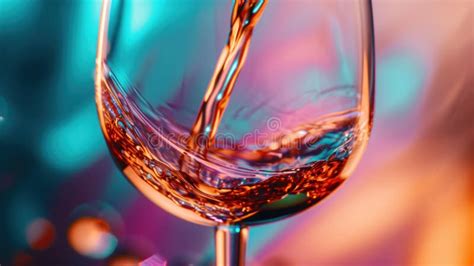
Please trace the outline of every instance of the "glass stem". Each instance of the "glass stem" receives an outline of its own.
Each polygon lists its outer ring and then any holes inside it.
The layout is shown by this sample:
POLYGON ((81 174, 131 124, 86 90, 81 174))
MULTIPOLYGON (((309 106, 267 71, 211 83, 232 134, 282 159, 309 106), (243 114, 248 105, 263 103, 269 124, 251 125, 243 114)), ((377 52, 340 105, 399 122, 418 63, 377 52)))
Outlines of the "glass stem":
POLYGON ((246 247, 248 236, 248 228, 238 225, 227 225, 225 226, 219 226, 215 228, 216 266, 245 266, 245 259, 246 247))

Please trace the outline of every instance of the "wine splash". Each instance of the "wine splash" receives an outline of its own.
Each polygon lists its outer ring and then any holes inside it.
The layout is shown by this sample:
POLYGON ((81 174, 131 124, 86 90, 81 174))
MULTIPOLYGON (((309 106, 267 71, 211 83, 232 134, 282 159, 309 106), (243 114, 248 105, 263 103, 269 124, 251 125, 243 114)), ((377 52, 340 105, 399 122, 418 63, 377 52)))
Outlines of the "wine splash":
POLYGON ((239 149, 208 147, 205 157, 198 152, 189 148, 188 144, 191 137, 185 129, 177 127, 162 114, 155 110, 155 114, 150 116, 150 110, 143 110, 145 104, 138 102, 139 97, 130 97, 139 92, 132 88, 127 88, 127 95, 109 69, 100 82, 100 99, 102 127, 106 137, 109 148, 120 167, 130 181, 156 203, 170 212, 185 219, 204 224, 240 223, 255 224, 294 214, 315 204, 335 190, 345 179, 343 172, 353 150, 358 148, 362 142, 358 112, 351 110, 330 115, 280 134, 256 149, 240 142, 239 149), (187 168, 182 168, 180 157, 184 154, 190 163, 187 168))
MULTIPOLYGON (((262 14, 267 4, 267 0, 234 0, 234 4, 231 17, 230 31, 227 44, 222 51, 216 65, 214 73, 207 90, 191 132, 194 139, 200 136, 205 136, 208 145, 212 144, 221 120, 240 72, 245 63, 254 28, 259 21, 262 14)), ((194 146, 195 141, 191 141, 190 146, 194 146)))

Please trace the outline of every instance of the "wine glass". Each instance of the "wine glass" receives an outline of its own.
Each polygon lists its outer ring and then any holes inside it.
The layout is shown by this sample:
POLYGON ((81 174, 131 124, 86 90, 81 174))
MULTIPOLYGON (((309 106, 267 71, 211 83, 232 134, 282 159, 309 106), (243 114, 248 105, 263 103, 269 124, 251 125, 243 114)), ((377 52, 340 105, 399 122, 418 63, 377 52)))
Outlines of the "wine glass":
POLYGON ((374 100, 374 45, 371 0, 340 1, 336 0, 134 0, 103 0, 98 43, 96 78, 96 100, 102 129, 113 158, 130 182, 149 199, 168 212, 188 221, 216 227, 216 265, 244 265, 245 249, 249 226, 278 220, 300 212, 318 203, 343 183, 356 166, 367 143, 372 124, 374 100))

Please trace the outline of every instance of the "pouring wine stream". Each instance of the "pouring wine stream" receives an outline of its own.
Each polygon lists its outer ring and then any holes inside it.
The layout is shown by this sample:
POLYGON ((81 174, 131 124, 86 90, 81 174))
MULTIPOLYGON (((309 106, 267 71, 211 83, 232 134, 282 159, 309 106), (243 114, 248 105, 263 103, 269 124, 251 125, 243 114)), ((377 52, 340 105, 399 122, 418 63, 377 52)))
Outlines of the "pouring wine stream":
MULTIPOLYGON (((205 154, 208 147, 213 144, 218 128, 241 70, 245 63, 252 36, 253 31, 261 16, 267 4, 267 0, 233 0, 233 7, 231 19, 230 31, 227 44, 223 49, 218 60, 207 90, 202 102, 197 116, 191 131, 191 136, 189 145, 191 149, 199 149, 197 141, 201 136, 204 137, 205 145, 203 153, 205 154)), ((216 265, 220 266, 227 265, 244 265, 248 229, 237 225, 218 226, 215 233, 216 243, 216 265)))
POLYGON ((204 136, 208 145, 212 145, 221 120, 227 106, 234 87, 241 70, 245 63, 254 28, 259 21, 262 14, 267 4, 267 0, 234 0, 229 36, 227 44, 222 51, 216 65, 215 70, 203 100, 197 116, 191 131, 191 145, 195 145, 195 141, 198 136, 204 136))

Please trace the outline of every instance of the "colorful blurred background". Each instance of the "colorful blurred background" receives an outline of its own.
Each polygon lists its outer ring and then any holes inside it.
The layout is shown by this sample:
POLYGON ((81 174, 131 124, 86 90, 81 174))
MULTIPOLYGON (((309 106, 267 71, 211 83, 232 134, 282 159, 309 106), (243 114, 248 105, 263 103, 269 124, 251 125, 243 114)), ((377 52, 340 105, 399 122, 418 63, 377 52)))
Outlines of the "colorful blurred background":
MULTIPOLYGON (((276 223, 252 228, 248 251, 250 265, 474 265, 474 0, 374 0, 377 58, 377 101, 374 132, 367 151, 355 174, 340 190, 317 207, 295 217, 276 223)), ((174 265, 211 262, 213 256, 212 229, 191 224, 167 214, 142 196, 125 180, 113 164, 100 131, 95 109, 93 75, 100 4, 99 0, 0 0, 0 265, 131 265, 158 253, 174 265)))

